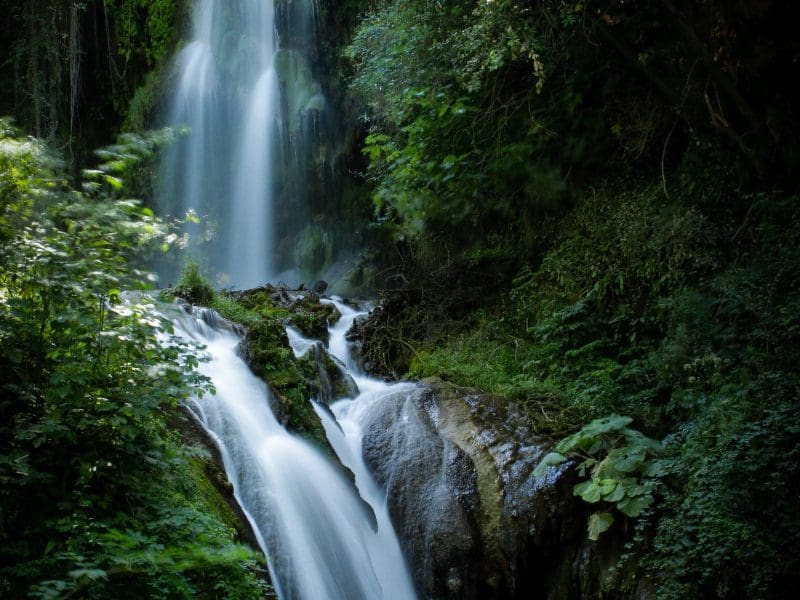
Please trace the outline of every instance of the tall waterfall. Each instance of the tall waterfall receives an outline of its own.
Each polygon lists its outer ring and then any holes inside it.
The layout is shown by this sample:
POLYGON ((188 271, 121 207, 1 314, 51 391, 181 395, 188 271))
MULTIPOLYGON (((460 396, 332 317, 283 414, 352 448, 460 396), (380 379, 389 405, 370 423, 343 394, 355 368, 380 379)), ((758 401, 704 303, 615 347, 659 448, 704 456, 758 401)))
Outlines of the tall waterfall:
MULTIPOLYGON (((357 488, 320 452, 305 441, 290 434, 280 425, 271 411, 267 386, 252 374, 237 352, 240 339, 215 312, 197 308, 193 313, 181 312, 173 317, 176 334, 204 345, 210 360, 201 364, 200 370, 211 379, 217 393, 194 399, 190 408, 218 444, 227 474, 234 487, 236 497, 247 516, 266 555, 277 592, 282 599, 315 600, 407 600, 415 597, 414 587, 388 514, 385 494, 372 480, 357 448, 360 443, 357 423, 346 418, 338 424, 325 412, 326 428, 341 461, 355 472, 357 488)), ((312 346, 309 340, 296 339, 295 351, 306 350, 312 346)))
MULTIPOLYGON (((196 0, 193 12, 191 40, 178 54, 169 83, 170 104, 166 123, 183 129, 183 134, 166 151, 159 176, 158 203, 162 212, 180 218, 189 213, 184 228, 187 251, 213 279, 224 285, 246 288, 277 280, 294 281, 283 270, 296 267, 298 231, 309 226, 308 173, 315 170, 309 137, 314 135, 326 107, 325 99, 311 72, 308 56, 314 44, 315 0, 293 0, 277 11, 274 0, 196 0), (281 44, 278 28, 286 33, 281 44)), ((180 264, 162 268, 168 278, 174 278, 180 264)))

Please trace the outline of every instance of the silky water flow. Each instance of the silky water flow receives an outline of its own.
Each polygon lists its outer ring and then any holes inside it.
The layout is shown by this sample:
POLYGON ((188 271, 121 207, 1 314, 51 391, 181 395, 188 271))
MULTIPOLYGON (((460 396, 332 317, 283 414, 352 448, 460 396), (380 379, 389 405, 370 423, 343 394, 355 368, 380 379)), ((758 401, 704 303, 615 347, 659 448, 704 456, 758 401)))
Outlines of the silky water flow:
MULTIPOLYGON (((175 335, 205 346, 208 361, 200 363, 200 371, 210 379, 217 393, 191 399, 189 408, 217 444, 236 497, 251 524, 267 559, 276 590, 281 599, 318 600, 399 600, 416 598, 414 586, 388 514, 385 492, 375 483, 361 456, 361 417, 373 403, 388 395, 407 392, 411 384, 386 384, 352 372, 361 392, 356 398, 337 401, 330 411, 317 404, 329 440, 343 464, 355 473, 355 487, 321 451, 302 439, 287 432, 270 409, 270 392, 265 383, 253 375, 238 353, 241 339, 229 324, 212 310, 197 308, 191 312, 181 311, 173 317, 175 335)), ((344 334, 359 313, 338 301, 333 301, 344 317, 330 329, 330 352, 346 367, 353 369, 344 334)), ((309 351, 316 343, 289 329, 290 340, 296 355, 309 351)))
POLYGON ((224 276, 228 283, 243 287, 253 287, 264 283, 274 276, 273 154, 280 121, 278 81, 275 70, 275 58, 278 47, 273 0, 197 0, 192 15, 192 40, 181 51, 175 61, 168 125, 186 129, 166 150, 161 166, 159 200, 163 210, 179 218, 193 214, 185 224, 189 254, 206 262, 205 267, 224 276))

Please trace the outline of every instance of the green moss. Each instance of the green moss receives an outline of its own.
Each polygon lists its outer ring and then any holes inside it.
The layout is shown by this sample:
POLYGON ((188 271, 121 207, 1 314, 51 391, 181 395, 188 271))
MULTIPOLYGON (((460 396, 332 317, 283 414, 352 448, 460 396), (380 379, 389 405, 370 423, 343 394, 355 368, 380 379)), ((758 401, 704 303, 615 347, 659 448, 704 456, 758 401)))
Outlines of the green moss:
POLYGON ((267 318, 263 317, 248 325, 247 334, 247 357, 251 367, 257 375, 269 383, 275 392, 288 428, 302 435, 321 447, 327 448, 327 440, 321 423, 310 402, 311 395, 316 388, 315 380, 316 374, 315 365, 307 359, 303 360, 296 359, 289 345, 283 321, 277 318, 267 318))
MULTIPOLYGON (((278 417, 285 421, 287 428, 301 435, 326 451, 331 451, 322 424, 310 401, 319 388, 317 365, 309 355, 298 360, 291 349, 285 329, 286 323, 291 322, 307 335, 321 338, 327 331, 328 322, 338 318, 338 312, 333 306, 316 302, 306 297, 300 299, 287 308, 279 305, 273 298, 277 291, 271 287, 256 288, 240 292, 215 292, 194 263, 188 263, 173 293, 194 303, 207 305, 216 310, 224 317, 245 327, 246 359, 254 373, 269 384, 276 396, 278 417)), ((346 384, 342 379, 335 364, 329 360, 328 371, 342 396, 347 395, 346 384)))
POLYGON ((269 319, 287 319, 290 313, 286 308, 279 306, 272 297, 276 290, 268 286, 263 288, 256 288, 237 293, 231 296, 239 305, 257 314, 261 317, 269 319))
POLYGON ((163 81, 167 68, 167 62, 159 64, 155 69, 147 74, 143 84, 136 88, 129 102, 126 116, 122 126, 123 131, 143 131, 152 126, 154 113, 159 105, 160 96, 164 87, 163 81))
POLYGON ((255 311, 247 308, 242 304, 236 301, 223 293, 217 293, 211 304, 212 308, 225 318, 229 320, 240 324, 246 327, 255 323, 262 317, 255 311))
POLYGON ((333 387, 332 391, 335 398, 343 398, 351 396, 351 391, 348 382, 349 377, 344 374, 339 366, 329 354, 325 353, 323 357, 323 365, 328 377, 333 387))
POLYGON ((195 501, 204 512, 215 517, 230 530, 239 532, 239 537, 244 538, 242 531, 243 525, 232 511, 225 499, 212 481, 212 477, 217 480, 218 485, 231 485, 217 467, 209 458, 204 460, 195 457, 189 460, 189 473, 195 492, 195 501))
POLYGON ((332 235, 320 225, 313 224, 307 226, 300 235, 299 241, 295 249, 295 260, 301 271, 313 274, 321 272, 332 263, 334 250, 332 235))
POLYGON ((317 339, 326 339, 328 334, 327 329, 330 324, 336 322, 341 316, 335 306, 313 301, 306 296, 296 303, 290 317, 291 322, 305 335, 317 339))

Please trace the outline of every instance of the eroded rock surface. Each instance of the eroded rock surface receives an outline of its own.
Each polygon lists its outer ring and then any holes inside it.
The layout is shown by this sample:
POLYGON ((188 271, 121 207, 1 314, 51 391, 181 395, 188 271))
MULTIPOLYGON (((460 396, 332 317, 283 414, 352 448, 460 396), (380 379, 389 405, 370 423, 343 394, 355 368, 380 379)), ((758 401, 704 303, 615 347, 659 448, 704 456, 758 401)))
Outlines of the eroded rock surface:
POLYGON ((456 387, 436 379, 422 381, 412 392, 399 393, 374 406, 370 414, 363 441, 364 457, 380 483, 387 488, 390 511, 422 596, 434 598, 547 598, 596 597, 600 553, 585 540, 585 508, 571 495, 573 480, 567 466, 552 470, 546 478, 533 477, 532 472, 550 446, 549 440, 534 435, 524 412, 504 399, 456 387))

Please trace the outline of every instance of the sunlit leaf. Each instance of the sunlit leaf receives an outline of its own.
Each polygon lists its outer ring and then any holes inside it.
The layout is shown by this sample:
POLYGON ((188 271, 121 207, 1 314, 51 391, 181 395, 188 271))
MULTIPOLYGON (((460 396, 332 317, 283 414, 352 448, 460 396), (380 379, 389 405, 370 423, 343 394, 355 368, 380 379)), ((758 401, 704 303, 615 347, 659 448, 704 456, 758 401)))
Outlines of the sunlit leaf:
POLYGON ((602 533, 609 529, 614 522, 614 518, 612 514, 608 512, 601 512, 599 513, 595 513, 590 516, 588 522, 588 536, 590 540, 596 541, 602 533))

